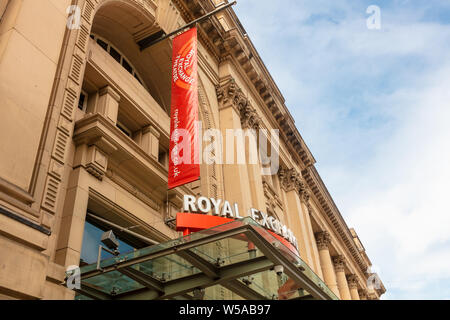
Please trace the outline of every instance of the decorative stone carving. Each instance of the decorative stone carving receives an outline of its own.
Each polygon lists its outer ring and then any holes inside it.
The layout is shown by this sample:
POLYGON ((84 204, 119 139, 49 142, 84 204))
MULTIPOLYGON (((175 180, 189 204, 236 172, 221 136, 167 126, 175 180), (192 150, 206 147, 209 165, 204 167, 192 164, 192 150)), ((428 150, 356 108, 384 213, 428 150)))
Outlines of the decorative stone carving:
POLYGON ((282 188, 287 192, 294 190, 298 192, 302 200, 308 203, 309 199, 309 193, 306 189, 306 185, 302 178, 300 173, 299 173, 294 169, 287 169, 283 167, 278 172, 279 178, 282 188))
POLYGON ((368 299, 368 295, 367 290, 363 289, 359 289, 361 290, 358 290, 358 293, 361 300, 366 300, 368 299))
POLYGON ((308 204, 310 199, 310 194, 306 189, 303 184, 303 187, 300 188, 300 190, 301 200, 308 204))
POLYGON ((331 238, 329 232, 325 231, 323 231, 315 234, 315 236, 317 244, 319 250, 328 249, 328 247, 331 242, 331 238))
POLYGON ((352 275, 347 276, 348 284, 349 288, 352 289, 356 289, 358 286, 358 276, 354 274, 350 274, 352 275))
POLYGON ((248 99, 237 85, 234 79, 232 78, 224 84, 216 86, 216 92, 220 108, 221 109, 228 107, 233 107, 239 115, 241 120, 241 125, 243 129, 259 129, 261 120, 256 111, 251 105, 248 99))
POLYGON ((243 129, 252 129, 257 130, 260 128, 260 124, 261 120, 257 113, 255 109, 254 109, 248 105, 241 110, 240 109, 241 124, 243 129))
POLYGON ((313 208, 309 202, 308 201, 307 206, 308 214, 311 215, 313 214, 313 208))
POLYGON ((340 255, 333 257, 333 261, 335 269, 338 272, 343 272, 345 267, 345 260, 344 256, 340 255))

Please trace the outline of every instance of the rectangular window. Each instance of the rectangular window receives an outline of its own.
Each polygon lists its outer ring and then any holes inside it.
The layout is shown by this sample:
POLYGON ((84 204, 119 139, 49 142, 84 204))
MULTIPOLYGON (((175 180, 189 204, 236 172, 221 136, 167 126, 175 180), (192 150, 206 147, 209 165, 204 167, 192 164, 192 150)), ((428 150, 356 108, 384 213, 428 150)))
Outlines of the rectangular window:
POLYGON ((161 145, 160 147, 160 151, 158 155, 158 162, 164 166, 165 168, 167 165, 167 151, 163 150, 161 150, 161 145))
MULTIPOLYGON (((98 255, 98 250, 100 244, 104 246, 101 242, 101 238, 102 234, 107 231, 112 229, 106 225, 102 225, 98 223, 94 220, 90 219, 92 221, 86 221, 83 236, 82 249, 80 259, 80 266, 96 263, 98 255)), ((119 243, 119 251, 122 253, 134 252, 135 246, 120 238, 121 234, 117 233, 116 235, 118 239, 119 243)), ((112 258, 112 255, 105 251, 102 251, 102 259, 112 258)))
POLYGON ((83 90, 80 94, 78 105, 78 109, 84 111, 86 111, 87 102, 88 98, 88 96, 83 90))

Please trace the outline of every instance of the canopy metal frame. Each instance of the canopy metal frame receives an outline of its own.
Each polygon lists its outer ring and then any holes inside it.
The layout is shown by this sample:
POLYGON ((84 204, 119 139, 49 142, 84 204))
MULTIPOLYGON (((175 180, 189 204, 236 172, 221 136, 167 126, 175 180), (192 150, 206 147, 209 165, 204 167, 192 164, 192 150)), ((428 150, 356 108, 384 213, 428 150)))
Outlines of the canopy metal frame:
POLYGON ((324 289, 324 284, 317 283, 304 272, 304 268, 290 261, 285 254, 276 248, 277 243, 270 243, 257 231, 252 223, 247 223, 245 218, 240 225, 234 228, 213 234, 206 235, 200 238, 185 237, 172 242, 167 246, 158 251, 146 253, 134 258, 124 259, 119 259, 113 264, 100 269, 85 271, 81 270, 81 288, 75 291, 83 295, 96 300, 152 300, 175 299, 195 299, 189 294, 197 289, 205 289, 213 286, 220 285, 248 300, 267 300, 271 299, 254 290, 238 279, 270 270, 275 266, 282 265, 284 269, 284 273, 310 294, 304 299, 331 300, 337 298, 329 294, 324 289), (255 258, 224 266, 215 265, 204 259, 195 253, 191 249, 239 235, 245 235, 249 241, 253 242, 263 255, 255 258), (162 281, 133 268, 134 265, 162 257, 166 257, 173 254, 178 255, 200 270, 200 273, 169 281, 162 281), (118 272, 142 285, 144 288, 121 294, 108 294, 97 289, 84 280, 114 271, 118 272))

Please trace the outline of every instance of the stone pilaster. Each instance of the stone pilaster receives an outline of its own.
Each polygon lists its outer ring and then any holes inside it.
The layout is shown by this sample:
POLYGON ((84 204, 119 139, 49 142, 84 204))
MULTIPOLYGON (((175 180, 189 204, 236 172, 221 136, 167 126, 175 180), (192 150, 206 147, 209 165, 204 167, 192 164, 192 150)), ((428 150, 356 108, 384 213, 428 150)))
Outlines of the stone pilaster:
MULTIPOLYGON (((227 137, 227 130, 234 130, 242 128, 241 117, 241 110, 245 109, 249 102, 232 78, 225 81, 216 87, 216 92, 219 105, 219 114, 220 126, 223 137, 227 137)), ((241 216, 246 216, 248 211, 252 206, 252 195, 247 164, 237 164, 235 160, 233 164, 223 164, 224 189, 225 197, 228 201, 239 203, 242 209, 241 216)), ((238 150, 235 142, 233 151, 236 160, 238 152, 242 152, 242 150, 238 150)), ((226 162, 226 149, 225 147, 224 157, 226 162)))
POLYGON ((345 273, 345 258, 341 255, 340 255, 338 256, 333 257, 333 261, 336 274, 337 281, 338 287, 340 294, 342 300, 352 300, 345 273))
POLYGON ((325 284, 331 289, 336 296, 340 297, 339 289, 338 289, 336 276, 332 261, 329 250, 329 246, 331 242, 330 234, 326 231, 321 231, 323 232, 316 233, 315 238, 316 236, 317 245, 319 252, 319 257, 325 284))

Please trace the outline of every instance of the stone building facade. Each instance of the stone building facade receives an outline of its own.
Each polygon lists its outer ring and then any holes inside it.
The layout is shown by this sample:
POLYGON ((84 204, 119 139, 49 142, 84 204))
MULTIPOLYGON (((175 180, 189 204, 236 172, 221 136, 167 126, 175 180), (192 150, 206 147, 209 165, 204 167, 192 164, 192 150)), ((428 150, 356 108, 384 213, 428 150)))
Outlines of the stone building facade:
POLYGON ((168 222, 179 212, 183 194, 201 195, 236 202, 245 209, 260 208, 278 219, 292 230, 298 240, 300 256, 340 299, 379 299, 385 290, 378 276, 370 271, 371 263, 356 232, 347 226, 314 165, 315 160, 297 129, 281 94, 233 10, 224 11, 198 26, 199 44, 199 114, 204 129, 280 129, 280 171, 274 176, 260 176, 260 165, 202 165, 200 181, 167 192, 170 98, 171 42, 166 40, 141 52, 138 42, 161 31, 168 33, 216 8, 220 0, 0 0, 0 184, 0 299, 74 299, 74 292, 62 285, 67 267, 80 264, 89 212, 157 242, 164 242, 181 236, 168 222), (79 13, 79 27, 73 27, 79 13))

